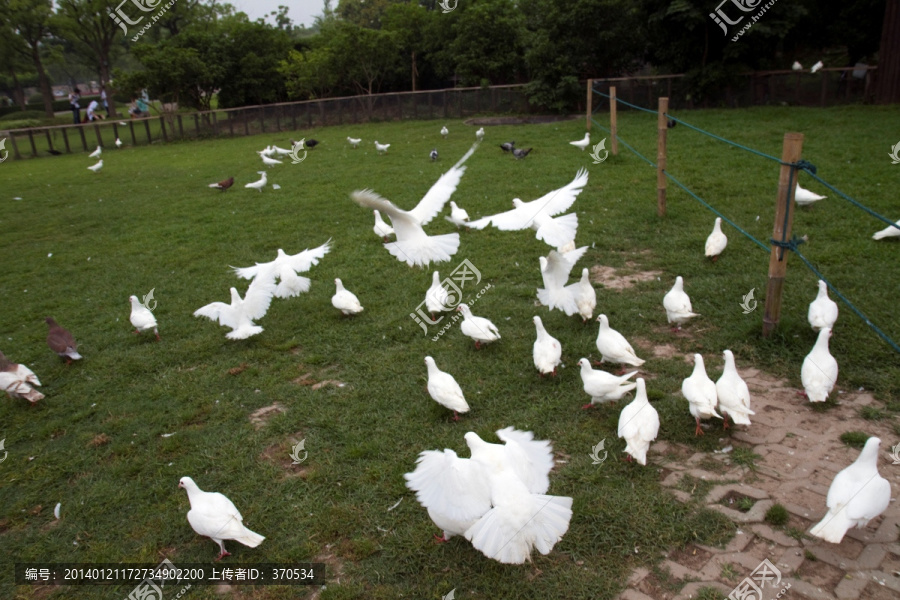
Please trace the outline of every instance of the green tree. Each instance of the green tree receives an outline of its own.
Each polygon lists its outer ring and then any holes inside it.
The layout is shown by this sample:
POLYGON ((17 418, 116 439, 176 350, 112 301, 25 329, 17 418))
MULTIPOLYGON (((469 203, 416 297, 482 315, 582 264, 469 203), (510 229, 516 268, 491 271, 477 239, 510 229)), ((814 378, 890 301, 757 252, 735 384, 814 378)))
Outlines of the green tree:
POLYGON ((23 87, 30 80, 37 80, 36 75, 30 70, 29 62, 26 58, 27 48, 22 39, 17 36, 11 24, 3 18, 3 13, 0 13, 0 62, 3 66, 0 75, 0 91, 9 95, 16 104, 26 111, 26 100, 23 87))
POLYGON ((438 14, 414 3, 397 3, 388 7, 382 18, 382 30, 393 32, 401 55, 408 58, 411 86, 411 90, 415 91, 417 87, 417 82, 429 78, 430 62, 427 58, 433 47, 430 34, 435 28, 438 14))
POLYGON ((464 85, 477 85, 485 81, 494 84, 513 83, 519 81, 524 73, 524 55, 525 18, 514 0, 492 0, 488 2, 478 2, 462 11, 453 25, 454 39, 450 49, 456 64, 456 72, 464 85))
POLYGON ((50 34, 50 24, 52 13, 52 0, 3 0, 0 4, 0 15, 7 28, 15 31, 22 44, 15 44, 11 47, 22 56, 30 59, 37 74, 46 116, 53 117, 53 98, 50 80, 43 63, 43 44, 50 34))

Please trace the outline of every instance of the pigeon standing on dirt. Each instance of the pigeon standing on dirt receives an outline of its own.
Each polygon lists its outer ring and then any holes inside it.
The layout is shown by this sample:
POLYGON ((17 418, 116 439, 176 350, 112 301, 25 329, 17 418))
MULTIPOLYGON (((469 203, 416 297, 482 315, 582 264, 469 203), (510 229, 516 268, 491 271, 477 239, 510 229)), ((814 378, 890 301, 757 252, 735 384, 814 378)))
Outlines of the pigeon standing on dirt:
POLYGON ((224 540, 234 540, 252 548, 257 547, 266 538, 244 527, 242 516, 230 499, 218 492, 206 492, 200 489, 191 477, 181 477, 178 486, 186 490, 191 508, 187 514, 187 519, 193 530, 200 535, 208 537, 220 547, 220 553, 216 561, 231 554, 225 550, 224 540))
POLYGON ((813 348, 804 360, 801 369, 801 381, 806 395, 810 402, 824 402, 833 389, 838 376, 838 365, 836 360, 829 352, 829 339, 832 333, 830 328, 825 327, 819 330, 817 340, 813 348))
POLYGON ((692 374, 682 382, 682 393, 689 403, 690 412, 696 423, 695 436, 704 435, 699 422, 713 417, 722 418, 716 411, 717 401, 717 392, 716 385, 708 376, 706 372, 703 359, 700 354, 694 354, 695 365, 692 374))
POLYGON ((62 327, 51 317, 46 317, 45 321, 49 326, 49 330, 47 338, 47 343, 50 349, 60 356, 66 359, 68 365, 74 360, 79 360, 83 358, 77 351, 77 343, 70 332, 62 327))
POLYGON ((590 409, 593 405, 616 401, 635 388, 635 383, 627 381, 639 372, 633 371, 623 375, 614 375, 601 370, 596 370, 591 367, 590 361, 586 358, 581 358, 578 362, 584 391, 591 397, 591 402, 582 406, 583 409, 590 409))
POLYGON ((723 428, 728 429, 728 418, 730 414, 734 424, 750 426, 749 415, 756 414, 750 408, 750 395, 748 386, 737 371, 733 354, 730 350, 724 350, 725 363, 722 375, 716 382, 716 388, 718 407, 723 419, 723 428))

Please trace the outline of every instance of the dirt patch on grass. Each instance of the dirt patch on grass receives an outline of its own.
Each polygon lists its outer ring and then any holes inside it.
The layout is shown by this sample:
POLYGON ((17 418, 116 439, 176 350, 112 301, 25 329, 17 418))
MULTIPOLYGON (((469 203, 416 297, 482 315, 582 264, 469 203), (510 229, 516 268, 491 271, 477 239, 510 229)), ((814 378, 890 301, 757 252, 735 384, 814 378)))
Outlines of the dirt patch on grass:
POLYGON ((700 570, 712 556, 712 553, 693 545, 690 545, 682 549, 678 550, 670 555, 670 559, 684 566, 686 566, 694 570, 700 570))
POLYGON ((290 477, 298 477, 302 479, 306 479, 312 471, 311 467, 304 462, 307 455, 305 449, 298 449, 297 456, 300 462, 296 464, 292 456, 293 448, 302 437, 297 437, 303 434, 296 434, 290 436, 287 442, 273 444, 268 447, 258 456, 263 460, 276 466, 284 472, 285 476, 290 477))
POLYGON ((591 282, 601 284, 605 287, 618 290, 623 290, 633 287, 636 283, 654 280, 663 273, 659 271, 640 271, 637 264, 631 261, 626 261, 626 269, 618 269, 602 265, 595 265, 590 268, 590 278, 591 282))
POLYGON ((101 446, 108 444, 112 440, 104 432, 95 436, 88 444, 90 446, 95 448, 101 446))
MULTIPOLYGON (((340 584, 344 573, 344 563, 333 551, 333 544, 327 544, 324 550, 314 557, 311 562, 316 563, 324 563, 326 566, 326 575, 329 583, 340 584)), ((309 598, 309 600, 315 600, 319 598, 323 590, 320 586, 309 598)))
POLYGON ((245 371, 248 367, 248 363, 241 363, 239 366, 229 369, 228 372, 231 375, 237 375, 245 371))
POLYGON ((259 429, 266 425, 269 420, 277 414, 283 413, 287 412, 284 406, 277 402, 272 404, 272 405, 260 408, 250 414, 249 419, 256 429, 259 429))
POLYGON ((321 370, 317 375, 312 371, 307 371, 308 367, 302 364, 297 366, 301 371, 305 371, 302 375, 292 380, 292 383, 304 386, 309 386, 314 390, 318 390, 326 386, 331 385, 338 387, 343 387, 347 384, 335 379, 316 379, 326 373, 335 369, 334 365, 321 370))

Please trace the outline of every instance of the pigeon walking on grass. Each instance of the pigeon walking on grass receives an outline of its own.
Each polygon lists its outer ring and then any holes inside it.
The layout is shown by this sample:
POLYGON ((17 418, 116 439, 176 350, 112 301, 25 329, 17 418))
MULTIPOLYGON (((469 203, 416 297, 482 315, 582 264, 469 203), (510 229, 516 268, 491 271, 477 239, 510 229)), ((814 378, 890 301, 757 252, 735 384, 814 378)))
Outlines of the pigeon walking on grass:
POLYGON ((558 309, 570 316, 579 311, 576 299, 576 293, 580 290, 566 285, 571 271, 575 263, 584 255, 589 247, 585 246, 578 249, 563 253, 553 249, 547 257, 539 257, 542 279, 544 287, 537 289, 537 296, 540 303, 551 310, 558 309))
POLYGON ((130 322, 135 328, 134 334, 139 334, 144 331, 152 330, 156 337, 157 341, 161 339, 158 332, 157 321, 153 313, 138 300, 137 296, 131 295, 129 298, 131 308, 130 317, 130 322))
POLYGON ((444 138, 445 138, 448 136, 449 132, 448 128, 445 126, 443 126, 440 131, 441 136, 444 138))
POLYGON ((514 156, 517 160, 523 159, 531 152, 533 148, 522 149, 514 148, 513 147, 512 152, 514 156))
POLYGON ((433 148, 429 155, 432 162, 436 161, 438 158, 438 152, 436 148, 433 148))
POLYGON ((506 153, 513 151, 515 147, 515 141, 509 141, 511 142, 506 142, 500 145, 501 150, 506 153))
POLYGON ((900 237, 900 219, 894 225, 890 225, 884 229, 877 232, 871 237, 875 240, 878 240, 891 237, 900 237))
POLYGON ((824 281, 818 280, 818 290, 816 298, 810 303, 808 311, 808 321, 813 330, 817 331, 823 328, 828 328, 833 329, 834 324, 838 316, 838 307, 836 303, 828 297, 827 285, 824 281))
POLYGON ((62 327, 51 317, 46 317, 45 321, 49 326, 47 341, 48 346, 53 352, 66 359, 67 364, 71 364, 72 360, 79 360, 83 358, 77 351, 77 343, 71 333, 62 327))
POLYGON ((379 211, 374 209, 375 223, 373 229, 374 233, 383 239, 384 242, 389 242, 389 236, 396 234, 395 233, 394 229, 383 220, 379 211))
POLYGON ((588 323, 592 318, 597 303, 596 292, 591 284, 588 268, 583 268, 581 277, 579 281, 569 285, 564 288, 570 292, 574 300, 578 313, 582 318, 584 323, 588 323))
POLYGON ((104 163, 102 159, 100 159, 97 163, 91 166, 85 168, 88 168, 86 169, 93 171, 91 172, 98 173, 103 167, 104 163))
POLYGON ((533 321, 535 325, 537 338, 533 345, 533 361, 541 376, 549 374, 556 375, 556 370, 561 361, 561 356, 562 350, 560 342, 549 334, 546 330, 539 316, 534 316, 533 321))
POLYGON ((209 184, 208 187, 218 189, 223 191, 229 189, 234 183, 234 176, 224 180, 217 183, 209 184))
POLYGON ((454 421, 459 420, 458 413, 465 413, 469 411, 469 407, 464 397, 463 392, 453 376, 446 372, 440 370, 431 356, 425 356, 428 373, 427 389, 430 396, 438 403, 454 412, 454 421))
POLYGON ((98 145, 96 149, 91 153, 89 154, 89 158, 98 158, 101 156, 102 152, 102 147, 98 145))
POLYGON ((336 293, 331 297, 332 305, 339 310, 345 315, 354 315, 363 311, 364 309, 356 295, 351 292, 344 287, 340 278, 334 280, 336 287, 336 293))
POLYGON ((572 145, 578 148, 582 151, 584 151, 586 147, 590 146, 590 134, 591 133, 587 132, 582 140, 575 141, 569 142, 571 146, 572 145))
POLYGON ((632 377, 636 375, 639 371, 633 371, 623 375, 614 375, 601 370, 593 369, 588 358, 582 358, 578 361, 584 391, 591 397, 591 402, 582 406, 583 409, 590 409, 593 405, 616 401, 635 388, 635 383, 627 381, 632 377))
POLYGON ((265 171, 258 171, 262 178, 257 181, 245 184, 245 188, 256 189, 261 192, 267 183, 267 175, 265 171))
POLYGON ((483 127, 480 127, 476 132, 476 137, 477 141, 481 142, 484 138, 485 132, 483 127))
POLYGON ((694 354, 694 368, 692 374, 682 382, 682 393, 689 403, 690 412, 696 423, 695 436, 704 435, 699 422, 713 417, 722 418, 716 411, 717 401, 717 392, 716 385, 708 376, 706 372, 703 359, 700 354, 694 354))
MULTIPOLYGON (((450 304, 449 293, 446 287, 441 283, 439 272, 434 270, 431 285, 427 291, 425 297, 426 308, 430 313, 433 321, 437 313, 449 310, 448 304, 450 304)), ((454 298, 458 301, 460 299, 454 298)))
POLYGON ((721 225, 722 219, 718 216, 715 220, 713 231, 708 237, 705 244, 705 257, 711 257, 713 262, 717 260, 719 255, 723 252, 727 245, 727 236, 722 232, 721 225))
POLYGON ((663 305, 666 311, 668 323, 671 323, 676 330, 680 330, 681 324, 693 317, 700 316, 692 312, 692 307, 690 297, 684 292, 683 283, 683 278, 677 275, 675 283, 671 289, 663 298, 663 305))
POLYGON ((261 544, 265 537, 250 530, 243 523, 243 517, 230 499, 218 492, 206 492, 200 489, 191 477, 181 477, 178 486, 186 490, 191 507, 187 514, 187 519, 193 530, 199 535, 208 537, 219 546, 220 552, 216 559, 217 561, 230 554, 224 547, 224 540, 234 540, 253 549, 261 544))
POLYGON ((378 154, 385 154, 389 148, 391 144, 381 144, 377 141, 374 141, 374 143, 376 150, 378 154))
POLYGON ((827 198, 827 196, 820 195, 801 187, 797 182, 794 198, 795 201, 798 206, 807 206, 819 201, 827 198))
POLYGON ((117 148, 121 148, 123 144, 123 142, 117 137, 115 141, 115 145, 117 148))
POLYGON ((469 216, 466 210, 459 207, 452 199, 450 202, 451 210, 451 214, 445 217, 446 220, 454 224, 458 228, 462 226, 468 227, 469 216))
POLYGON ((634 400, 623 408, 619 416, 617 434, 619 438, 624 438, 626 442, 625 452, 628 453, 627 460, 633 459, 642 465, 646 465, 646 455, 651 442, 655 440, 658 434, 660 423, 659 415, 654 407, 650 404, 647 396, 644 378, 637 378, 636 383, 636 391, 634 400))
POLYGON ((500 339, 501 337, 497 328, 491 321, 485 318, 473 315, 468 304, 462 303, 455 309, 463 314, 463 321, 460 326, 460 332, 474 340, 476 349, 480 348, 482 344, 486 344, 500 339))
POLYGON ((635 351, 623 335, 609 326, 609 322, 606 314, 602 314, 596 319, 600 324, 596 344, 597 348, 601 355, 601 362, 608 362, 631 365, 632 366, 641 366, 645 361, 637 357, 635 351))

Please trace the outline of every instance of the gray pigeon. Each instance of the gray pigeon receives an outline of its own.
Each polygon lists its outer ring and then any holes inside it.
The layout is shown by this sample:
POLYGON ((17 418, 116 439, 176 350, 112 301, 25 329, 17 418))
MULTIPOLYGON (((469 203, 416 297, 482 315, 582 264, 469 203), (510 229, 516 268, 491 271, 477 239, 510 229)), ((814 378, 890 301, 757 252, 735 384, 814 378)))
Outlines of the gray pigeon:
POLYGON ((516 159, 522 159, 526 157, 530 152, 532 148, 525 149, 521 149, 513 148, 512 151, 516 159))

